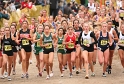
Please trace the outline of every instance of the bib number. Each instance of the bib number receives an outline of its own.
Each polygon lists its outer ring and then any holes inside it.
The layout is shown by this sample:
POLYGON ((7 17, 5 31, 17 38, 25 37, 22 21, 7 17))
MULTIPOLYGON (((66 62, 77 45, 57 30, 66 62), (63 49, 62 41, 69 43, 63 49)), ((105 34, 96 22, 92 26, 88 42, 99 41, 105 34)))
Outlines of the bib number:
POLYGON ((123 44, 124 44, 124 40, 120 40, 120 43, 123 44))
POLYGON ((83 45, 87 46, 85 45, 89 44, 89 41, 86 39, 84 39, 83 44, 83 45))
POLYGON ((64 49, 64 45, 60 44, 58 44, 58 49, 64 49))
POLYGON ((106 40, 101 40, 101 45, 107 45, 108 41, 106 40))
POLYGON ((37 42, 37 47, 40 47, 40 41, 37 42))
POLYGON ((48 44, 49 45, 44 48, 48 49, 52 48, 52 43, 48 43, 48 44))
POLYGON ((11 45, 6 45, 4 46, 5 50, 5 51, 9 51, 13 49, 12 48, 11 45))
POLYGON ((22 45, 29 45, 29 40, 22 40, 22 45))
POLYGON ((68 48, 73 49, 74 47, 74 43, 69 43, 68 46, 68 48))

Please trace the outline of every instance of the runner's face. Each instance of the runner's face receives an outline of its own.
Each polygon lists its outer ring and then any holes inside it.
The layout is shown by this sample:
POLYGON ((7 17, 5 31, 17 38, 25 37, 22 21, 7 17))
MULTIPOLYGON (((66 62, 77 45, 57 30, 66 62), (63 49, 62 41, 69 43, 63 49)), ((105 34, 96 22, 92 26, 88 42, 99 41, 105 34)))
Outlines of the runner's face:
POLYGON ((38 28, 38 32, 40 32, 40 34, 43 30, 43 26, 39 26, 38 28))
POLYGON ((107 24, 103 24, 102 26, 102 30, 105 31, 107 30, 108 25, 107 24))
POLYGON ((45 33, 49 33, 50 28, 47 26, 45 26, 44 31, 45 33))
POLYGON ((15 26, 11 26, 10 30, 11 32, 15 32, 16 31, 15 26))
POLYGON ((35 24, 35 20, 33 18, 31 21, 32 24, 35 24))
POLYGON ((59 29, 59 34, 63 35, 61 34, 63 34, 63 30, 61 29, 59 29))
POLYGON ((27 22, 23 22, 22 27, 27 28, 28 25, 27 22))
POLYGON ((112 22, 108 22, 108 28, 112 28, 112 22))
POLYGON ((10 29, 9 28, 5 28, 5 34, 10 34, 10 29))
POLYGON ((69 34, 72 34, 74 30, 72 30, 74 29, 70 27, 68 30, 69 34))
POLYGON ((63 27, 67 27, 67 24, 65 20, 62 24, 63 27))
POLYGON ((79 22, 78 21, 74 21, 74 27, 79 27, 79 22))
POLYGON ((4 29, 1 29, 0 33, 2 34, 0 35, 4 35, 5 31, 4 33, 4 29))
POLYGON ((84 31, 89 31, 89 27, 88 24, 84 24, 84 31))

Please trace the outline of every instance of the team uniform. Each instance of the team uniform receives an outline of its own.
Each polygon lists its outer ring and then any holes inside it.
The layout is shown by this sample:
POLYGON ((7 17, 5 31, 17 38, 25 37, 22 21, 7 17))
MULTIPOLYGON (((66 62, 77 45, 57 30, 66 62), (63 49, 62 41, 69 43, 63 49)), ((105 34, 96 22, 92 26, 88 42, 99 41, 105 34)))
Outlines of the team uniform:
POLYGON ((79 38, 79 43, 80 43, 82 47, 82 50, 85 50, 89 52, 93 52, 94 50, 94 44, 98 43, 97 42, 97 40, 94 33, 91 31, 88 32, 88 34, 85 34, 84 30, 80 35, 79 38), (95 41, 96 42, 92 42, 92 37, 95 41), (89 44, 91 46, 88 47, 85 45, 89 44), (80 41, 81 38, 82 41, 80 41), (81 43, 81 42, 82 42, 83 43, 81 43))
POLYGON ((26 53, 27 52, 31 52, 32 50, 31 45, 31 41, 25 38, 22 38, 21 35, 24 35, 29 38, 30 36, 30 30, 28 28, 27 31, 23 32, 23 30, 20 30, 20 34, 21 44, 20 42, 21 49, 24 49, 26 53))
POLYGON ((99 49, 103 52, 107 50, 109 47, 109 41, 108 43, 109 37, 109 33, 107 31, 107 36, 105 37, 102 36, 102 32, 100 32, 100 36, 98 40, 98 49, 99 49))
MULTIPOLYGON (((109 46, 110 51, 111 50, 115 50, 116 44, 114 41, 114 39, 113 42, 111 46, 109 46)), ((110 32, 109 32, 112 36, 112 38, 114 38, 113 32, 114 28, 111 28, 110 32)))
POLYGON ((67 33, 67 36, 65 40, 66 42, 70 42, 71 40, 71 43, 67 44, 66 45, 66 53, 69 54, 72 52, 75 52, 76 50, 75 46, 76 42, 76 37, 73 33, 73 36, 71 38, 67 33))
POLYGON ((46 34, 43 33, 43 44, 47 44, 50 45, 43 48, 43 53, 45 54, 49 54, 50 52, 54 52, 53 42, 52 38, 52 34, 50 32, 50 35, 48 37, 44 35, 46 34))
MULTIPOLYGON (((39 55, 40 52, 43 52, 43 49, 40 45, 40 41, 39 41, 37 42, 36 42, 34 47, 35 51, 34 54, 39 55)), ((41 36, 42 35, 36 32, 36 39, 40 39, 41 36)))
POLYGON ((118 45, 119 48, 118 49, 124 50, 124 33, 123 35, 121 31, 118 36, 119 36, 119 40, 121 44, 118 45))
POLYGON ((62 38, 58 37, 58 49, 57 53, 65 54, 66 53, 65 50, 65 46, 62 44, 64 37, 63 35, 62 38))
POLYGON ((15 46, 13 40, 11 38, 11 34, 9 39, 8 37, 7 40, 4 35, 3 40, 3 54, 6 54, 8 56, 13 56, 13 53, 12 46, 15 46))

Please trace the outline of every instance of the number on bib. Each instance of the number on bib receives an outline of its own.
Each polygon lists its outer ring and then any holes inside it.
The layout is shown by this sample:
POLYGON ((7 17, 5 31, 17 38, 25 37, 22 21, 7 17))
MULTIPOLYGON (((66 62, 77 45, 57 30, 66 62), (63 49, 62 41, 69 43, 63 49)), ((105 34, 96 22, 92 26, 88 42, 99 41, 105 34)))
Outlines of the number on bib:
POLYGON ((29 45, 29 40, 22 40, 22 45, 29 45))
POLYGON ((68 46, 68 48, 73 49, 74 47, 74 43, 69 43, 68 46))
POLYGON ((37 47, 40 47, 40 41, 37 42, 37 47))
POLYGON ((107 45, 108 41, 106 40, 101 40, 101 45, 107 45))
POLYGON ((64 45, 60 44, 58 44, 58 49, 64 49, 64 45))
POLYGON ((85 40, 84 38, 83 45, 85 45, 89 44, 89 42, 86 38, 85 40))
POLYGON ((48 49, 52 48, 52 43, 48 43, 48 44, 49 45, 44 48, 48 49))
POLYGON ((124 44, 124 40, 122 38, 120 41, 121 44, 124 44))
POLYGON ((4 46, 5 50, 5 51, 9 51, 13 49, 12 48, 11 45, 6 45, 4 46))

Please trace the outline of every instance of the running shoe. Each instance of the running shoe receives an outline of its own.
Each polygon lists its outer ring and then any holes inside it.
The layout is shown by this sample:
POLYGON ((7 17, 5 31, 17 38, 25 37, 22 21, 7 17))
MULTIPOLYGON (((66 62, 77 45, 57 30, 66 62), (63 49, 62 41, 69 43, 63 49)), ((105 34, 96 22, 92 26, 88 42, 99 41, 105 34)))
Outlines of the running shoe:
POLYGON ((95 63, 97 62, 93 62, 93 65, 97 64, 95 63))
POLYGON ((31 59, 29 63, 32 64, 32 60, 31 59))
POLYGON ((47 75, 46 79, 47 81, 50 77, 51 76, 47 75))
POLYGON ((94 72, 90 75, 93 77, 95 77, 95 73, 94 72))
POLYGON ((40 71, 39 76, 42 77, 42 72, 41 73, 40 71))
POLYGON ((76 72, 77 76, 79 73, 78 69, 76 72))
POLYGON ((75 67, 73 65, 72 70, 75 71, 75 67))
POLYGON ((46 71, 46 68, 44 68, 44 71, 46 71))
POLYGON ((0 75, 1 80, 2 79, 6 78, 2 75, 1 77, 0 75))
POLYGON ((67 65, 66 66, 65 64, 64 69, 67 69, 67 65))
POLYGON ((18 63, 21 64, 21 61, 19 59, 18 63))
POLYGON ((103 73, 102 77, 106 77, 106 75, 107 74, 103 73))
POLYGON ((8 76, 8 81, 11 81, 12 80, 10 76, 8 76))
POLYGON ((51 72, 50 75, 50 77, 53 77, 53 72, 51 72))
POLYGON ((65 75, 61 74, 60 77, 63 77, 65 75))
POLYGON ((73 74, 71 72, 69 75, 69 78, 72 78, 73 74))
POLYGON ((6 71, 4 74, 5 79, 6 78, 8 77, 8 73, 6 71))
POLYGON ((27 72, 26 74, 26 78, 29 78, 29 74, 27 72))
POLYGON ((14 75, 16 75, 16 73, 14 69, 12 73, 14 75))
POLYGON ((89 75, 87 75, 86 74, 85 79, 89 79, 89 75))
POLYGON ((22 74, 21 78, 25 78, 25 76, 26 75, 22 74))

